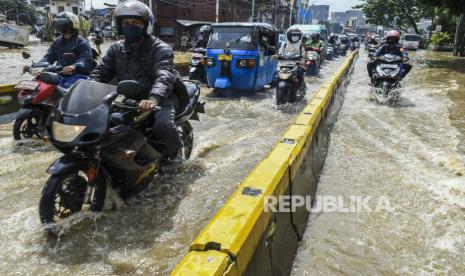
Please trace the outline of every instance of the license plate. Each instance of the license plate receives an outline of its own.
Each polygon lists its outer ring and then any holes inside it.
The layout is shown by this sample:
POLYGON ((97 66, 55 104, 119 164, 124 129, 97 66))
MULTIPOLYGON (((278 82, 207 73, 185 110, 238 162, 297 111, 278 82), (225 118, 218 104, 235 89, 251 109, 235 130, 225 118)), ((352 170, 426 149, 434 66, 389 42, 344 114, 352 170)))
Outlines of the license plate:
POLYGON ((295 61, 283 61, 285 62, 281 62, 280 61, 279 66, 289 67, 293 67, 297 64, 296 63, 295 61))
POLYGON ((35 81, 21 81, 21 82, 17 84, 14 88, 18 90, 36 90, 36 89, 39 85, 39 83, 35 81))
POLYGON ((218 60, 221 61, 232 61, 232 56, 230 55, 225 55, 221 54, 223 55, 218 55, 218 60))
POLYGON ((396 64, 383 64, 382 63, 381 68, 386 69, 384 68, 393 69, 397 69, 398 67, 398 65, 396 64))

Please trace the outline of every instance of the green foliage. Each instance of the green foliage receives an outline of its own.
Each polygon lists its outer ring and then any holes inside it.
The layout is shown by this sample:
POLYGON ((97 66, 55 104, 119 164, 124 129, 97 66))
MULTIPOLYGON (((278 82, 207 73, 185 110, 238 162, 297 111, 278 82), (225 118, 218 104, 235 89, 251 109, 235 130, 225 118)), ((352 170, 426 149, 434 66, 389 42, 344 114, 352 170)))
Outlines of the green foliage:
POLYGON ((25 0, 0 0, 0 13, 7 15, 8 20, 16 21, 18 17, 20 23, 31 25, 36 23, 37 19, 35 9, 30 3, 25 0))
POLYGON ((353 8, 361 8, 363 11, 367 19, 367 23, 389 27, 394 25, 401 29, 406 29, 411 26, 418 34, 419 32, 415 23, 421 18, 430 17, 434 13, 434 9, 423 4, 422 0, 360 0, 364 3, 353 8))
POLYGON ((453 41, 452 36, 450 35, 446 32, 436 32, 438 33, 434 33, 431 38, 431 43, 434 45, 445 46, 443 45, 451 44, 453 41))
POLYGON ((81 17, 80 19, 79 32, 83 37, 86 37, 90 35, 91 20, 85 20, 85 19, 81 17))

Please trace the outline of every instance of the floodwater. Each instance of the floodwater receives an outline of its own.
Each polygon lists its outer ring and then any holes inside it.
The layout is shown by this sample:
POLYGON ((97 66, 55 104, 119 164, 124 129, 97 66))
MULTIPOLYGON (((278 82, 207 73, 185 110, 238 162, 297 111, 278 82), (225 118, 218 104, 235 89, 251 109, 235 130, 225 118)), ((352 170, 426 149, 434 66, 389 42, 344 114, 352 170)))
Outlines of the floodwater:
MULTIPOLYGON (((54 275, 166 275, 182 258, 187 251, 189 244, 234 191, 239 183, 266 154, 282 135, 289 124, 326 77, 331 76, 342 62, 342 58, 325 64, 321 72, 321 77, 308 78, 310 93, 303 102, 280 110, 276 109, 273 89, 252 96, 232 99, 219 99, 210 96, 207 89, 202 88, 202 100, 206 102, 206 115, 200 115, 200 122, 193 122, 195 134, 195 145, 192 159, 185 163, 180 172, 175 175, 157 175, 148 189, 125 204, 119 204, 115 210, 107 210, 101 213, 76 216, 61 224, 61 231, 58 238, 51 238, 44 235, 39 222, 37 208, 41 191, 48 176, 45 171, 50 164, 61 155, 45 142, 35 141, 19 145, 12 140, 11 123, 0 125, 0 243, 2 247, 0 255, 0 274, 37 275, 41 274, 54 275)), ((21 67, 29 62, 21 59, 21 50, 0 50, 0 83, 13 83, 20 79, 31 79, 28 75, 20 76, 21 67)), ((47 46, 35 46, 28 49, 35 61, 45 52, 47 46)))
POLYGON ((294 264, 292 275, 465 275, 465 59, 451 58, 449 53, 436 53, 424 51, 411 54, 414 70, 403 83, 400 103, 394 107, 378 104, 368 100, 368 79, 365 65, 367 61, 366 54, 362 52, 355 68, 339 118, 332 132, 328 155, 317 193, 317 202, 322 203, 332 196, 341 197, 342 207, 357 206, 350 204, 358 197, 366 202, 369 208, 352 208, 352 212, 314 212, 309 221, 294 264))

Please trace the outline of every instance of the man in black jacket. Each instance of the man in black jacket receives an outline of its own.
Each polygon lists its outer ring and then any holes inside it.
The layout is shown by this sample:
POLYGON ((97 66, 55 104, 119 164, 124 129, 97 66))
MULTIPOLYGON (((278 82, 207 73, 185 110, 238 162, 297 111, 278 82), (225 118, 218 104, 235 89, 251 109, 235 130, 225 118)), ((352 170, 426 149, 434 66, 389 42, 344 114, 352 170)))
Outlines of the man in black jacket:
POLYGON ((182 145, 181 139, 175 123, 175 116, 179 101, 172 91, 177 77, 173 61, 174 55, 171 47, 156 37, 151 36, 154 23, 154 17, 149 7, 139 1, 130 0, 119 4, 114 13, 118 33, 125 37, 125 41, 119 41, 110 46, 108 51, 94 71, 90 74, 90 78, 100 82, 108 83, 115 77, 117 81, 130 80, 135 80, 139 82, 141 90, 139 107, 141 111, 150 111, 159 105, 162 109, 155 116, 152 136, 165 144, 167 152, 163 154, 171 161, 176 158, 182 145))

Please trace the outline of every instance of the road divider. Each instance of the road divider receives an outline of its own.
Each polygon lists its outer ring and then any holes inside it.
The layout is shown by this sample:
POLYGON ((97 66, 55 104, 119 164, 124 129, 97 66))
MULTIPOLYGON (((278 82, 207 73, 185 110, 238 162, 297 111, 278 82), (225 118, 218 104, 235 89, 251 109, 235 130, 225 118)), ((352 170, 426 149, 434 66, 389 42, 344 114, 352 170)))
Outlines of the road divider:
POLYGON ((305 205, 295 203, 292 198, 309 196, 315 198, 317 184, 324 166, 330 132, 336 120, 344 99, 344 95, 353 69, 353 64, 358 55, 358 50, 351 53, 336 73, 326 82, 321 87, 310 102, 296 118, 284 135, 268 154, 241 183, 238 188, 191 244, 188 253, 174 269, 171 275, 289 275, 291 270, 298 243, 302 239, 310 212, 305 205), (265 205, 270 197, 288 196, 291 200, 287 203, 279 202, 280 205, 288 204, 292 206, 277 206, 288 207, 296 212, 266 212, 265 205))

